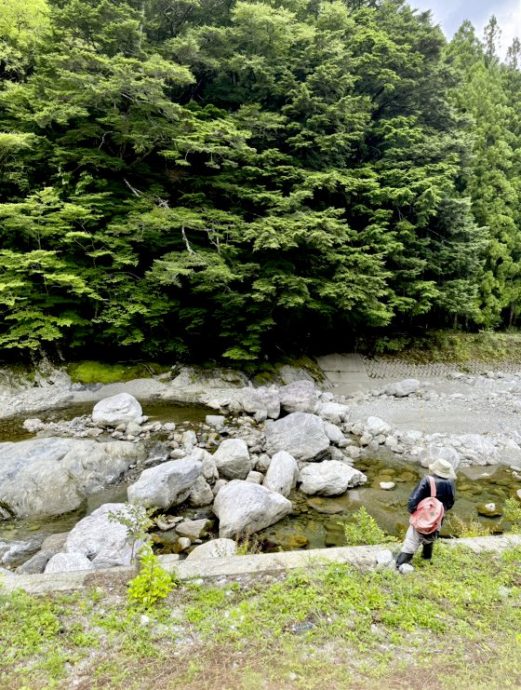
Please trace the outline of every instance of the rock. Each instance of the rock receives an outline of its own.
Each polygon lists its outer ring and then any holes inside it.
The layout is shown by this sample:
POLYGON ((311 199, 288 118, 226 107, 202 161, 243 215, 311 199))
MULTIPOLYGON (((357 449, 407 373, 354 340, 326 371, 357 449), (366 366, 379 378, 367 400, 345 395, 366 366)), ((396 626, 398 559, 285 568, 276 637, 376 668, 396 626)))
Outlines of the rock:
POLYGON ((285 450, 297 460, 308 461, 316 460, 323 456, 329 447, 330 442, 324 430, 324 423, 321 418, 316 415, 300 412, 294 412, 283 418, 273 422, 266 423, 266 451, 272 456, 280 451, 285 450))
POLYGON ((202 472, 205 479, 209 482, 215 482, 219 477, 218 470, 214 458, 211 454, 206 451, 204 451, 202 458, 202 472))
POLYGON ((385 568, 395 564, 394 558, 392 552, 388 549, 382 549, 376 553, 376 559, 377 569, 385 568))
POLYGON ((197 520, 186 520, 180 523, 176 528, 177 533, 181 536, 188 537, 193 541, 200 539, 207 529, 210 523, 207 519, 201 519, 197 520))
POLYGON ((217 480, 213 488, 213 494, 215 498, 221 489, 229 483, 228 480, 222 479, 218 479, 220 480, 217 480))
POLYGON ((187 499, 193 486, 202 472, 202 462, 189 458, 169 461, 158 466, 144 470, 136 482, 128 487, 127 491, 128 499, 131 503, 138 503, 147 508, 150 507, 168 509, 172 506, 180 504, 187 499))
POLYGON ((173 529, 176 525, 183 521, 184 518, 180 516, 160 515, 155 517, 154 521, 159 530, 163 531, 169 531, 173 529))
POLYGON ((386 435, 390 433, 392 428, 388 423, 381 419, 377 417, 372 416, 367 419, 365 427, 366 433, 373 437, 381 435, 386 435))
POLYGON ((212 503, 214 498, 212 489, 204 477, 205 476, 200 475, 191 487, 188 500, 191 506, 197 507, 201 507, 209 505, 212 503))
POLYGON ((448 446, 438 446, 431 444, 425 448, 421 448, 419 455, 420 462, 423 467, 429 467, 436 459, 441 459, 448 461, 456 470, 461 461, 461 454, 453 448, 448 446))
POLYGON ((72 572, 77 571, 94 570, 94 564, 82 553, 69 552, 67 553, 58 553, 50 558, 45 568, 45 573, 72 572))
POLYGON ((280 451, 273 456, 264 480, 263 485, 270 490, 281 494, 287 498, 291 491, 296 485, 298 474, 298 466, 294 457, 285 451, 280 451))
POLYGON ((282 408, 288 413, 299 412, 314 412, 316 406, 318 401, 318 392, 313 382, 308 380, 299 380, 284 386, 280 387, 280 403, 282 408))
POLYGON ((49 560, 56 554, 51 551, 40 550, 21 565, 16 568, 16 574, 39 574, 43 573, 49 560))
POLYGON ((145 459, 145 450, 142 445, 125 442, 109 442, 101 443, 91 439, 75 439, 51 437, 11 443, 0 443, 0 505, 14 517, 49 516, 59 515, 79 508, 85 498, 105 488, 116 480, 132 465, 145 459))
POLYGON ((23 428, 30 433, 37 433, 45 428, 45 423, 41 419, 37 418, 30 418, 25 420, 23 424, 23 428))
POLYGON ((331 515, 342 513, 346 511, 346 505, 343 503, 334 499, 318 497, 314 497, 307 500, 307 505, 317 512, 322 514, 331 515))
POLYGON ((222 558, 236 555, 237 550, 237 546, 236 542, 230 539, 222 538, 214 539, 194 548, 194 550, 187 556, 187 560, 204 560, 214 558, 222 558))
POLYGON ((257 471, 265 474, 268 470, 271 463, 271 457, 266 454, 261 454, 256 460, 254 468, 257 471))
POLYGON ((280 414, 280 405, 279 390, 275 387, 267 387, 263 386, 258 388, 245 388, 242 392, 242 406, 245 412, 254 415, 257 421, 263 421, 268 417, 276 420, 280 414))
POLYGON ((387 482, 383 481, 379 483, 379 487, 383 490, 390 490, 394 489, 396 485, 394 482, 391 481, 387 482))
POLYGON ((334 460, 308 465, 301 470, 299 480, 301 484, 300 488, 303 493, 310 495, 336 496, 345 493, 348 488, 352 488, 360 485, 366 482, 367 478, 364 474, 348 465, 334 460))
POLYGON ((501 517, 503 513, 501 509, 494 503, 489 503, 485 504, 481 503, 483 504, 478 504, 477 509, 478 514, 482 516, 491 518, 496 517, 501 517))
POLYGON ((130 565, 133 557, 139 546, 138 544, 133 546, 127 527, 117 521, 117 515, 121 515, 127 519, 131 519, 128 505, 119 503, 108 503, 101 506, 77 523, 68 535, 65 548, 66 554, 81 554, 89 559, 95 569, 130 565))
POLYGON ((356 460, 360 458, 361 454, 361 450, 359 447, 355 446, 349 446, 345 448, 344 452, 347 456, 353 460, 356 460))
POLYGON ((403 575, 405 575, 410 574, 414 572, 414 566, 408 563, 403 563, 398 567, 398 571, 403 575))
POLYGON ((346 447, 348 444, 347 440, 339 427, 334 424, 329 422, 324 422, 324 430, 331 443, 332 443, 340 447, 346 447))
POLYGON ((260 472, 251 470, 246 478, 246 481, 251 482, 257 484, 261 484, 263 483, 264 475, 260 472))
POLYGON ((250 456, 247 444, 241 439, 227 439, 221 443, 219 447, 213 456, 217 468, 220 475, 228 479, 245 479, 250 471, 253 469, 253 462, 250 456))
POLYGON ((16 565, 26 560, 40 548, 40 542, 37 538, 27 541, 16 540, 8 541, 0 540, 0 564, 4 566, 11 566, 16 565))
POLYGON ((393 383, 386 387, 385 391, 387 395, 391 395, 395 397, 405 397, 411 395, 415 393, 419 390, 421 383, 416 379, 411 378, 399 382, 393 383))
POLYGON ((516 492, 516 494, 517 498, 521 500, 521 489, 518 489, 516 492))
POLYGON ((348 406, 333 402, 321 403, 317 408, 316 413, 323 419, 334 424, 339 424, 348 420, 350 409, 348 406))
POLYGON ((207 415, 205 419, 206 424, 211 427, 219 431, 223 429, 225 425, 225 416, 221 415, 207 415))
POLYGON ((189 549, 192 543, 189 537, 180 537, 177 543, 178 547, 181 552, 185 551, 189 549))
POLYGON ((280 494, 273 492, 262 486, 245 481, 233 480, 220 490, 216 497, 213 509, 219 520, 219 537, 237 537, 250 535, 277 522, 292 511, 292 503, 280 494))
POLYGON ((122 423, 126 424, 130 422, 137 421, 142 415, 142 409, 140 404, 135 397, 127 393, 119 393, 119 394, 103 399, 94 406, 92 414, 92 419, 95 424, 102 426, 116 426, 122 423))

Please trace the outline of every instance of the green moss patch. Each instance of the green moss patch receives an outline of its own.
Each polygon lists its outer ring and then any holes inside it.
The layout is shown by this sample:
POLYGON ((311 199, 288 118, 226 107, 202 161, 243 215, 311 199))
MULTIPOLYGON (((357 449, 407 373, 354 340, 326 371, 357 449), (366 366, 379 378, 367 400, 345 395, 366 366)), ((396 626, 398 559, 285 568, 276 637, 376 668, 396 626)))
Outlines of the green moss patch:
POLYGON ((71 363, 67 366, 67 371, 73 381, 84 384, 100 383, 105 384, 128 381, 133 379, 150 377, 156 375, 169 371, 169 367, 155 363, 147 362, 135 364, 127 364, 121 363, 113 364, 87 360, 71 363))

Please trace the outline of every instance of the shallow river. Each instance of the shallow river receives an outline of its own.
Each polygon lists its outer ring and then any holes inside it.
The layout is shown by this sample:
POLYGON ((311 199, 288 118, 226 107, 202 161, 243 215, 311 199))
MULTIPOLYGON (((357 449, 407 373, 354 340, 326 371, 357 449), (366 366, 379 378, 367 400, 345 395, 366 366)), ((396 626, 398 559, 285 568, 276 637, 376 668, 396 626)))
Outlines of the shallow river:
MULTIPOLYGON (((364 506, 386 532, 401 537, 407 525, 406 505, 409 494, 424 472, 418 465, 403 462, 387 462, 366 459, 354 465, 368 476, 368 483, 363 487, 349 491, 346 495, 336 498, 306 497, 296 491, 292 497, 294 513, 272 527, 258 533, 253 541, 256 547, 263 551, 272 551, 305 548, 318 548, 345 545, 343 525, 353 512, 364 506), (380 489, 380 482, 394 482, 396 486, 391 491, 380 489)), ((500 516, 492 518, 478 516, 478 505, 494 503, 500 510, 506 499, 515 495, 521 484, 507 467, 472 467, 459 473, 457 484, 457 501, 444 526, 445 536, 458 536, 462 520, 467 523, 477 521, 492 531, 502 531, 505 527, 500 516)), ((0 523, 0 539, 26 539, 37 534, 44 536, 70 530, 78 520, 102 504, 108 502, 123 502, 126 498, 126 483, 111 487, 89 498, 80 510, 59 517, 28 521, 12 521, 0 523)), ((153 421, 173 421, 179 426, 197 428, 208 412, 206 408, 194 406, 189 407, 163 403, 145 403, 143 412, 153 421)), ((24 417, 0 420, 0 441, 16 441, 33 437, 23 429, 24 417)), ((80 404, 39 414, 45 421, 68 420, 91 412, 93 404, 80 404)), ((191 509, 182 507, 175 510, 190 517, 207 517, 214 519, 210 508, 191 509)), ((168 543, 173 535, 162 533, 156 536, 162 540, 157 545, 159 552, 166 553, 175 548, 168 543)), ((214 536, 217 527, 214 520, 214 536)))

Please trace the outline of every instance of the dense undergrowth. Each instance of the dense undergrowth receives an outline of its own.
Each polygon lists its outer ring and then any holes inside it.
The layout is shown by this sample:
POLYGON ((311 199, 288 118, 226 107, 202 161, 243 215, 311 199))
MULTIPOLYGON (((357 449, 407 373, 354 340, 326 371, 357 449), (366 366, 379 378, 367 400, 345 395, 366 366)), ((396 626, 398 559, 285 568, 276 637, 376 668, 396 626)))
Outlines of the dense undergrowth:
POLYGON ((362 572, 352 567, 333 565, 292 572, 273 582, 264 577, 213 585, 189 584, 178 587, 163 603, 145 612, 128 604, 124 590, 94 589, 67 596, 35 597, 22 593, 0 594, 0 679, 3 690, 46 688, 95 688, 216 690, 265 689, 312 690, 327 687, 340 690, 386 688, 449 690, 517 688, 521 683, 521 549, 513 549, 501 555, 479 554, 437 543, 433 564, 417 561, 415 573, 404 577, 391 570, 362 572))

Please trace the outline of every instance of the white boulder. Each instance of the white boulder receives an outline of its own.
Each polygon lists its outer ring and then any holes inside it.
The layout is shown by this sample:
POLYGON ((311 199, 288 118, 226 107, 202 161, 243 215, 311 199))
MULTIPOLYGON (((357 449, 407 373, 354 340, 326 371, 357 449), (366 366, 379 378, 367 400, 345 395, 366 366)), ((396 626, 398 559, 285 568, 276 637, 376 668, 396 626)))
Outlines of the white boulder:
POLYGON ((51 557, 47 563, 44 572, 47 573, 70 572, 79 571, 94 570, 94 565, 84 554, 71 552, 72 553, 59 553, 51 557))
POLYGON ((316 413, 323 419, 334 424, 338 424, 348 420, 350 409, 347 405, 345 405, 333 402, 324 402, 317 407, 316 413))
POLYGON ((227 439, 221 443, 213 457, 218 471, 220 475, 228 479, 245 479, 250 471, 253 469, 253 461, 250 456, 247 444, 241 439, 227 439))
POLYGON ((421 384, 419 380, 412 378, 410 379, 406 379, 399 382, 393 383, 386 387, 385 392, 389 395, 396 397, 406 397, 415 393, 419 390, 421 384))
POLYGON ((280 414, 280 403, 279 390, 275 387, 267 387, 263 386, 258 388, 245 388, 242 392, 242 407, 248 414, 253 414, 258 421, 263 421, 268 417, 276 420, 280 414))
POLYGON ((280 451, 273 456, 264 480, 263 485, 270 490, 281 494, 287 498, 291 491, 296 485, 298 474, 298 466, 294 457, 285 451, 280 451))
POLYGON ((293 508, 291 502, 280 494, 273 492, 262 486, 249 482, 237 480, 233 480, 221 489, 216 497, 213 509, 219 520, 219 537, 238 537, 242 535, 248 535, 270 526, 289 514, 293 508))
POLYGON ((0 443, 0 504, 12 517, 49 516, 59 515, 79 508, 85 498, 105 488, 119 478, 133 464, 145 459, 145 450, 142 445, 128 442, 99 442, 89 439, 58 438, 51 437, 11 443, 0 443))
POLYGON ((132 539, 126 526, 119 521, 117 516, 121 515, 123 519, 131 519, 128 506, 120 503, 109 503, 101 506, 77 523, 69 533, 65 545, 65 553, 70 554, 81 554, 89 559, 96 569, 130 565, 136 550, 140 544, 133 545, 132 539))
POLYGON ((373 437, 384 435, 384 436, 390 433, 392 428, 389 424, 380 418, 372 416, 367 419, 365 427, 365 432, 369 435, 373 437))
POLYGON ((323 456, 329 447, 330 441, 325 432, 323 420, 316 415, 302 412, 295 412, 283 418, 266 424, 266 447, 267 453, 273 456, 280 451, 285 450, 297 460, 306 461, 313 461, 323 456))
POLYGON ((137 422, 142 416, 142 409, 140 404, 135 397, 127 393, 121 393, 116 395, 103 399, 94 406, 92 414, 92 419, 95 424, 102 426, 116 426, 120 424, 127 424, 130 422, 137 422))
POLYGON ((299 480, 301 484, 300 488, 302 492, 309 495, 337 496, 346 492, 348 488, 352 488, 363 484, 367 481, 367 477, 361 472, 355 469, 349 465, 335 460, 307 465, 301 470, 299 480))
POLYGON ((133 503, 138 503, 146 507, 151 507, 167 509, 174 505, 178 505, 187 499, 193 486, 202 472, 202 462, 189 458, 170 461, 143 471, 137 481, 127 488, 128 500, 133 503))
POLYGON ((282 408, 288 413, 297 412, 314 412, 318 399, 319 394, 313 382, 308 380, 300 380, 291 383, 280 388, 280 403, 282 408))
POLYGON ((211 540, 194 548, 192 552, 187 556, 187 560, 202 560, 214 558, 222 558, 236 555, 237 549, 237 544, 233 539, 220 538, 211 540))

